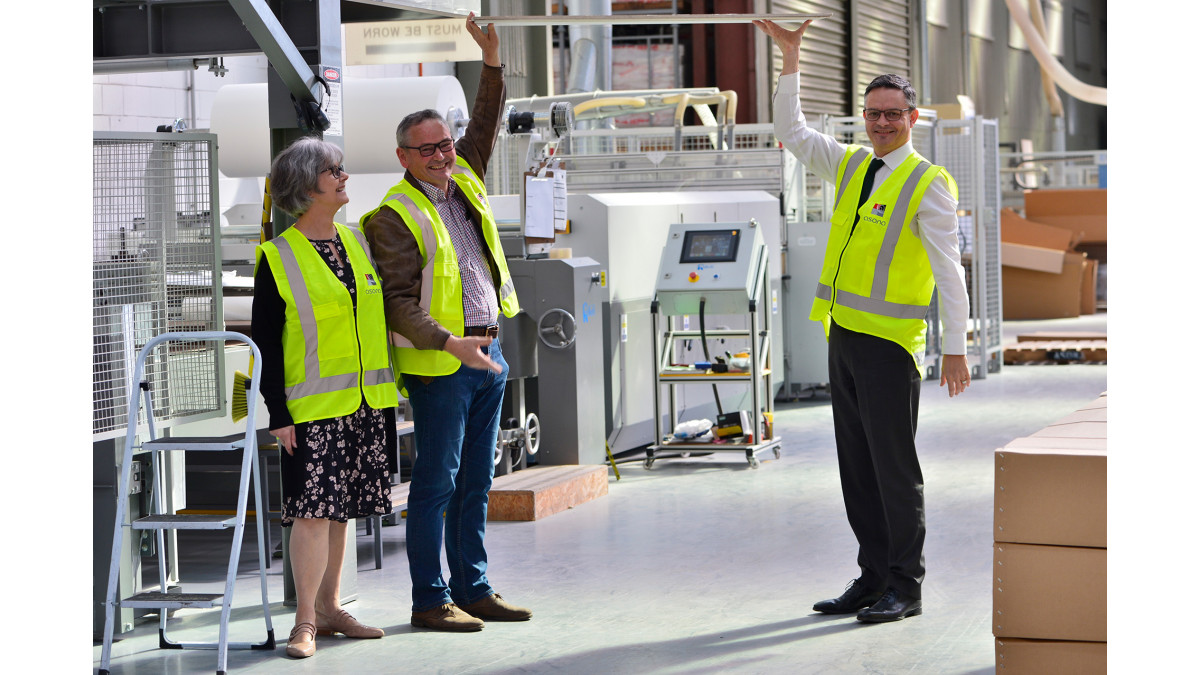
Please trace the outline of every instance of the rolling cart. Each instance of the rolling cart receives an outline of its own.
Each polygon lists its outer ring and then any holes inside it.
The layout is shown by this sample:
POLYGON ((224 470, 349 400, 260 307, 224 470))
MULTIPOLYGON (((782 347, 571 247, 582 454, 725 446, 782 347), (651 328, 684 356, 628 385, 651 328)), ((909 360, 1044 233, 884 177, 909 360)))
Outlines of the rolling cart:
POLYGON ((752 469, 759 466, 758 454, 770 450, 779 459, 782 439, 773 432, 773 419, 771 327, 767 284, 768 254, 762 233, 755 220, 734 223, 672 224, 660 264, 655 297, 651 305, 653 362, 656 366, 654 406, 655 442, 647 447, 644 466, 651 469, 662 452, 743 452, 752 469), (712 383, 719 417, 723 412, 716 386, 722 383, 743 383, 750 388, 751 410, 737 412, 745 415, 741 433, 721 443, 680 440, 663 430, 664 404, 662 391, 666 390, 665 414, 669 417, 670 431, 678 425, 677 386, 698 383, 712 383), (742 338, 749 343, 748 369, 741 372, 686 369, 675 365, 676 347, 681 340, 699 339, 707 352, 708 338, 742 338), (746 315, 746 329, 705 330, 705 315, 746 315), (700 330, 675 329, 671 316, 699 316, 700 330))

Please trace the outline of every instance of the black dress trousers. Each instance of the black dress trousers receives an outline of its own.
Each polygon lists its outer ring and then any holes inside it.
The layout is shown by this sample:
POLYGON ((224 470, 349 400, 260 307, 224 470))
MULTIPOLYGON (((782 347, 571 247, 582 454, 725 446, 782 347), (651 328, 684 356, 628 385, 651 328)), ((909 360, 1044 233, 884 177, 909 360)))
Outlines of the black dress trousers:
POLYGON ((849 522, 859 544, 858 562, 863 582, 877 591, 890 587, 918 599, 925 571, 923 553, 925 534, 923 480, 915 445, 921 378, 910 354, 896 342, 849 330, 832 322, 829 337, 829 373, 836 442, 843 495, 849 522))

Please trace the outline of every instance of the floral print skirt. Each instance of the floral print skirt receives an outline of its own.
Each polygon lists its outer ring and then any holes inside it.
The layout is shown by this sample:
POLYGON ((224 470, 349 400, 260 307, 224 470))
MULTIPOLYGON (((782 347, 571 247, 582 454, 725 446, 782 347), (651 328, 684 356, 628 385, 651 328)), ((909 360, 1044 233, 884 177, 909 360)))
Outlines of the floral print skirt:
POLYGON ((394 409, 379 410, 371 408, 364 401, 361 407, 350 415, 296 424, 296 447, 293 456, 281 450, 282 526, 290 526, 295 518, 327 519, 340 522, 376 514, 385 515, 391 511, 390 492, 389 449, 395 445, 395 424, 394 409))

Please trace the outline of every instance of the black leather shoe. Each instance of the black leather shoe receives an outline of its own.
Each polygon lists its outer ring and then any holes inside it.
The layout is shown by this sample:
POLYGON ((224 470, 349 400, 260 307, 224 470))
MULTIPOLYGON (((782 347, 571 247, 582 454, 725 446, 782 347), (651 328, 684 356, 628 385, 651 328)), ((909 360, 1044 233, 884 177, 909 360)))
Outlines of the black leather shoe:
POLYGON ((882 592, 872 591, 859 579, 855 579, 847 585, 845 592, 837 598, 818 602, 812 607, 815 611, 827 614, 848 614, 871 606, 883 596, 882 592))
POLYGON ((909 597, 892 588, 888 588, 881 598, 871 606, 859 612, 857 616, 858 621, 868 623, 880 623, 897 621, 907 617, 920 615, 922 611, 921 599, 909 597))

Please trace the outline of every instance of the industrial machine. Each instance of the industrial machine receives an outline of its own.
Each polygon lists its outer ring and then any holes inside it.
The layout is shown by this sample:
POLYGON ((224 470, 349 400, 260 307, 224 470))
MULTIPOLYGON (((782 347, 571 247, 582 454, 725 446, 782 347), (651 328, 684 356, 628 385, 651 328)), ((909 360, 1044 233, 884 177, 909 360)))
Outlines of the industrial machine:
POLYGON ((647 446, 645 466, 650 469, 661 451, 743 452, 753 469, 759 466, 757 454, 769 449, 779 458, 781 441, 771 428, 773 409, 771 315, 768 282, 768 252, 758 222, 752 220, 741 222, 699 223, 674 223, 670 227, 658 270, 655 295, 651 307, 655 442, 647 446), (685 384, 710 383, 717 412, 711 436, 702 443, 691 434, 664 434, 664 412, 673 431, 679 424, 676 389, 685 384), (734 383, 749 390, 748 410, 743 397, 733 413, 726 413, 718 385, 734 383), (709 330, 705 323, 717 316, 739 314, 746 316, 746 328, 709 330), (705 360, 689 363, 682 358, 681 342, 699 340, 705 360), (727 355, 744 345, 746 356, 726 359, 711 356, 710 342, 727 346, 727 355), (697 316, 699 329, 682 328, 674 317, 697 316))
MULTIPOLYGON (((502 318, 500 331, 505 357, 510 366, 509 397, 515 404, 502 413, 502 420, 509 419, 517 437, 537 438, 536 446, 526 442, 526 452, 533 448, 538 465, 603 464, 606 460, 603 394, 597 385, 603 373, 600 271, 599 263, 587 257, 526 259, 517 257, 507 261, 523 312, 511 319, 502 318), (531 354, 536 361, 536 370, 521 383, 513 378, 514 361, 509 354, 515 354, 516 364, 528 375, 527 363, 531 354), (515 405, 518 400, 524 403, 523 416, 515 405)), ((506 430, 501 430, 503 444, 506 430)))

